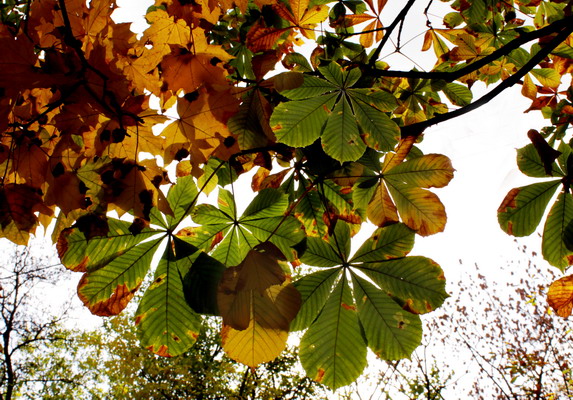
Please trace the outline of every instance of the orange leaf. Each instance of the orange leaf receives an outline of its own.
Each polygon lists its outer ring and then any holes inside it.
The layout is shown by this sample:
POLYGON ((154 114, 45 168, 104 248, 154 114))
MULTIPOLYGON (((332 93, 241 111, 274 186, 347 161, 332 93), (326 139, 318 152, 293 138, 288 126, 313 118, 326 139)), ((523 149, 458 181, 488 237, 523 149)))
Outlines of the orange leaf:
POLYGON ((233 152, 239 152, 235 139, 230 132, 227 125, 228 120, 238 109, 239 103, 232 90, 215 91, 203 88, 196 92, 191 93, 177 100, 177 111, 180 118, 165 128, 162 134, 166 137, 165 161, 169 164, 174 158, 178 151, 185 148, 191 155, 191 160, 194 170, 193 175, 201 174, 198 168, 199 164, 204 164, 212 155, 227 160, 233 152))
POLYGON ((166 172, 157 166, 155 159, 144 160, 138 163, 131 160, 115 159, 101 171, 101 177, 105 193, 104 198, 120 216, 129 211, 133 210, 133 215, 149 222, 152 207, 157 206, 161 212, 172 215, 172 211, 159 186, 168 182, 166 172))
POLYGON ((262 21, 259 21, 253 25, 247 34, 246 40, 248 48, 254 53, 267 50, 272 50, 279 39, 286 31, 290 30, 290 28, 272 28, 266 27, 262 21))
POLYGON ((560 317, 566 318, 571 315, 573 307, 573 276, 569 275, 561 278, 553 282, 548 289, 547 298, 548 303, 560 317))

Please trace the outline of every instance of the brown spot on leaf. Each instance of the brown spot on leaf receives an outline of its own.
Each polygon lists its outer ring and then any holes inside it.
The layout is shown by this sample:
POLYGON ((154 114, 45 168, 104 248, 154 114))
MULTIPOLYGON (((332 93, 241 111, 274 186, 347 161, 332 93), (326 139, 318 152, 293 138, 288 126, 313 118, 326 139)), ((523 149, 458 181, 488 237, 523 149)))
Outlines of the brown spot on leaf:
POLYGON ((220 243, 223 239, 224 237, 222 232, 216 232, 218 233, 214 236, 210 246, 211 251, 218 243, 220 243))
POLYGON ((500 213, 510 211, 511 209, 515 209, 517 207, 515 199, 520 192, 520 188, 512 188, 505 197, 498 209, 497 212, 500 213))
POLYGON ((314 379, 315 381, 319 383, 322 382, 323 378, 324 378, 325 370, 323 368, 319 368, 317 372, 317 374, 314 379))
POLYGON ((78 296, 85 306, 89 309, 92 314, 100 316, 111 316, 118 315, 127 305, 132 298, 139 287, 139 285, 130 290, 126 284, 118 285, 115 289, 112 295, 108 299, 92 303, 90 299, 83 293, 82 289, 89 284, 89 274, 84 274, 80 280, 78 287, 78 296))
POLYGON ((74 226, 81 232, 82 232, 88 241, 94 237, 105 236, 109 233, 109 228, 106 215, 100 214, 95 214, 91 213, 82 216, 77 220, 74 226))
POLYGON ((402 307, 404 310, 414 314, 419 314, 421 313, 413 308, 413 303, 414 303, 412 299, 407 299, 402 307))
POLYGON ((147 349, 160 356, 165 357, 171 357, 171 356, 166 345, 162 345, 156 350, 154 346, 153 345, 148 347, 147 348, 147 349))
POLYGON ((347 310, 354 311, 356 311, 356 306, 354 305, 349 305, 345 303, 341 303, 341 307, 342 307, 347 310))
POLYGON ((150 224, 146 221, 140 218, 135 218, 133 222, 128 229, 132 234, 132 235, 136 236, 137 234, 141 233, 142 230, 150 224))

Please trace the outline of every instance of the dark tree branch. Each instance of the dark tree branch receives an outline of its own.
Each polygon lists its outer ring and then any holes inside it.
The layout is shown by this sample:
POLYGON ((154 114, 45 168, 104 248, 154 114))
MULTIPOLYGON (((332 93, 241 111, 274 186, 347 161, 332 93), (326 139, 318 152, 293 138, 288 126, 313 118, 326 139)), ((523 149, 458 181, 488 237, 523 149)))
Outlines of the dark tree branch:
POLYGON ((381 70, 375 69, 369 72, 372 76, 379 77, 393 77, 443 80, 447 82, 452 82, 479 69, 484 66, 504 56, 508 56, 510 52, 519 48, 523 45, 534 40, 553 34, 569 26, 573 25, 573 17, 568 17, 534 31, 523 33, 515 39, 490 54, 459 69, 454 71, 409 71, 381 70))
POLYGON ((395 28, 403 21, 416 0, 408 0, 407 4, 403 8, 392 23, 387 27, 385 34, 380 43, 370 58, 368 66, 373 69, 374 66, 379 57, 382 50, 385 45, 390 38, 395 28))
POLYGON ((517 83, 543 60, 561 43, 573 32, 573 22, 570 17, 561 21, 569 21, 569 25, 565 25, 562 29, 551 41, 547 43, 521 68, 513 75, 502 82, 488 93, 469 105, 443 114, 438 114, 428 120, 402 127, 401 132, 402 137, 412 136, 417 137, 423 133, 426 128, 437 124, 458 117, 476 109, 484 105, 496 97, 504 91, 517 83))

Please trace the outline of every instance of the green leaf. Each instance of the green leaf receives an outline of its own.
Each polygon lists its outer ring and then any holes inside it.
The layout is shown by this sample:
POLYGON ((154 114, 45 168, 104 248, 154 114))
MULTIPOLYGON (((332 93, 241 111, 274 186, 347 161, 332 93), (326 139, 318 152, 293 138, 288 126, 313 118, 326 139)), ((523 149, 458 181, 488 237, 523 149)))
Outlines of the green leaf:
POLYGON ((542 218, 548 203, 561 183, 560 179, 532 184, 524 187, 512 189, 506 196, 498 209, 498 221, 503 231, 514 236, 527 236, 534 232, 542 218))
POLYGON ((455 27, 463 23, 463 19, 462 15, 458 12, 450 12, 445 15, 443 19, 444 25, 450 29, 455 27))
POLYGON ((236 207, 235 198, 234 194, 227 190, 220 188, 217 203, 218 206, 221 211, 233 219, 236 219, 237 213, 236 207))
POLYGON ((167 215, 167 222, 170 229, 175 229, 178 224, 187 216, 191 213, 194 204, 198 196, 198 191, 192 176, 187 176, 185 177, 178 178, 177 183, 171 187, 168 193, 167 199, 174 214, 173 216, 167 215))
POLYGON ((327 227, 322 217, 324 212, 323 205, 321 201, 320 196, 316 190, 312 190, 306 193, 305 182, 309 184, 307 180, 301 179, 297 195, 300 199, 294 211, 296 216, 304 225, 305 231, 308 236, 321 237, 327 234, 327 227))
MULTIPOLYGON (((548 177, 543 162, 533 144, 529 144, 517 150, 517 165, 521 172, 530 177, 548 177)), ((552 169, 553 176, 563 176, 563 171, 562 173, 554 162, 552 169)))
POLYGON ((94 237, 88 240, 77 226, 63 230, 58 241, 58 252, 62 263, 66 268, 76 271, 96 270, 106 264, 111 260, 130 250, 144 240, 158 234, 159 231, 147 228, 138 234, 134 236, 129 229, 132 223, 110 218, 107 221, 109 229, 107 236, 94 237))
POLYGON ((319 138, 324 124, 334 104, 337 94, 335 93, 300 101, 292 101, 279 104, 275 109, 271 117, 270 123, 273 130, 278 141, 287 145, 295 147, 301 147, 309 145, 319 138))
POLYGON ((188 260, 192 264, 183 279, 183 288, 185 299, 190 307, 197 313, 202 314, 219 315, 217 300, 217 291, 220 280, 226 267, 218 261, 205 253, 200 253, 194 261, 188 260))
POLYGON ((533 69, 529 72, 545 87, 553 88, 557 88, 560 84, 561 80, 561 76, 555 69, 551 68, 540 68, 536 69, 533 69))
POLYGON ((279 216, 283 215, 288 206, 288 196, 284 193, 276 189, 269 188, 261 190, 248 206, 239 220, 240 222, 247 221, 251 221, 257 219, 262 219, 270 217, 279 216))
POLYGON ((353 274, 352 281, 357 301, 359 319, 364 330, 368 344, 377 356, 385 360, 397 360, 409 357, 414 350, 420 345, 422 337, 422 324, 419 316, 405 311, 385 293, 381 291, 367 281, 353 274))
POLYGON ((284 58, 283 63, 289 66, 289 70, 295 64, 294 70, 304 72, 311 72, 313 71, 312 67, 306 58, 302 54, 293 52, 294 53, 288 53, 284 58))
POLYGON ((329 82, 319 78, 312 76, 304 75, 304 81, 302 85, 295 89, 290 89, 281 91, 281 95, 285 96, 291 100, 301 100, 313 98, 337 90, 338 88, 337 86, 329 82))
POLYGON ((323 131, 321 140, 324 149, 327 154, 340 162, 355 161, 361 157, 365 150, 366 146, 359 133, 355 117, 345 96, 336 105, 329 117, 323 131))
POLYGON ((353 88, 346 91, 351 98, 357 102, 361 102, 375 108, 380 111, 385 112, 391 112, 395 110, 398 105, 396 98, 391 93, 373 88, 368 89, 364 88, 353 88))
POLYGON ((232 47, 228 52, 235 57, 230 61, 230 65, 236 68, 237 71, 240 76, 249 79, 256 79, 253 70, 252 63, 252 59, 254 54, 249 50, 247 46, 243 44, 239 44, 239 45, 232 47))
POLYGON ((367 145, 372 148, 379 151, 391 151, 397 143, 397 137, 399 137, 399 127, 384 113, 372 106, 358 99, 353 98, 353 92, 349 92, 352 106, 356 114, 356 118, 359 124, 367 145))
POLYGON ((300 343, 300 360, 308 376, 315 380, 324 384, 333 390, 351 383, 361 374, 367 363, 366 356, 366 343, 361 331, 356 308, 347 279, 343 276, 334 289, 317 319, 307 330, 300 343))
POLYGON ((210 204, 198 204, 193 210, 191 214, 191 218, 198 224, 206 225, 223 224, 229 224, 233 222, 233 217, 225 213, 218 208, 210 204))
POLYGON ((359 269, 369 277, 384 291, 397 298, 408 311, 420 314, 432 311, 439 307, 448 296, 445 290, 445 279, 441 267, 429 258, 417 256, 389 260, 378 263, 369 263, 361 265, 359 269))
POLYGON ((337 87, 345 87, 345 77, 347 74, 343 72, 339 64, 335 62, 331 62, 326 66, 318 68, 319 72, 323 75, 325 79, 337 87))
POLYGON ((302 305, 296 317, 291 323, 290 328, 293 331, 305 329, 314 321, 324 306, 332 290, 333 284, 340 275, 341 268, 330 268, 305 275, 294 283, 295 286, 301 295, 302 301, 302 305))
POLYGON ((444 93, 448 99, 451 103, 457 106, 463 107, 471 104, 473 97, 471 90, 467 86, 455 83, 448 83, 442 89, 444 93))
POLYGON ((136 315, 136 324, 138 328, 138 333, 142 346, 147 348, 159 355, 169 357, 181 354, 188 350, 194 343, 198 336, 201 325, 201 319, 187 304, 184 297, 182 280, 189 268, 189 262, 185 258, 176 262, 169 244, 156 270, 154 280, 146 291, 139 305, 136 315))
POLYGON ((570 193, 566 192, 561 192, 558 196, 548 215, 545 225, 542 238, 542 252, 544 259, 554 266, 560 268, 563 272, 567 269, 573 260, 573 239, 572 225, 573 217, 573 200, 570 193))
MULTIPOLYGON (((309 237, 307 240, 307 247, 305 252, 301 259, 302 262, 307 265, 326 268, 335 267, 345 261, 332 245, 329 242, 317 237, 309 237)), ((334 240, 331 237, 330 240, 334 240)))
POLYGON ((249 250, 253 248, 261 242, 242 226, 232 226, 228 231, 222 232, 225 235, 223 239, 211 254, 211 256, 215 258, 227 266, 234 266, 239 264, 247 254, 249 250))
POLYGON ((373 262, 378 262, 394 258, 404 257, 412 250, 414 243, 415 232, 403 224, 399 223, 380 228, 374 231, 370 238, 365 241, 350 261, 351 264, 373 262))
POLYGON ((86 272, 82 277, 78 285, 78 295, 81 300, 90 310, 94 315, 106 316, 117 315, 125 308, 143 281, 150 267, 153 255, 164 238, 158 238, 133 247, 121 254, 117 255, 106 264, 95 270, 86 272))
POLYGON ((569 175, 570 169, 573 174, 573 168, 570 168, 572 163, 573 159, 571 159, 571 155, 573 152, 573 150, 570 145, 562 141, 561 141, 558 147, 558 151, 561 152, 557 160, 559 164, 560 169, 559 174, 555 174, 554 176, 558 176, 569 175), (561 172, 562 171, 565 173, 561 174, 561 172))

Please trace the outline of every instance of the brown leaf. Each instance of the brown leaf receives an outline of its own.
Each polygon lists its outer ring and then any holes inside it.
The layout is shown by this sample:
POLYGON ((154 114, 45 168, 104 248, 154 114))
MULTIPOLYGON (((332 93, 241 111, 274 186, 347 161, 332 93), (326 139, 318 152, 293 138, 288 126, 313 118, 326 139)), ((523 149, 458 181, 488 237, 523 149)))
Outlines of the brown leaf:
POLYGON ((226 269, 221 279, 217 296, 218 306, 224 324, 239 331, 247 329, 255 320, 257 325, 263 328, 288 331, 289 325, 300 307, 300 293, 286 280, 286 276, 278 261, 285 258, 277 247, 269 242, 265 242, 250 251, 242 262, 237 266, 226 269))
POLYGON ((545 171, 547 175, 552 176, 552 165, 561 153, 550 146, 539 132, 533 129, 528 131, 528 136, 538 153, 543 163, 545 171))

